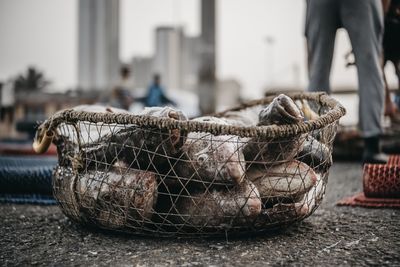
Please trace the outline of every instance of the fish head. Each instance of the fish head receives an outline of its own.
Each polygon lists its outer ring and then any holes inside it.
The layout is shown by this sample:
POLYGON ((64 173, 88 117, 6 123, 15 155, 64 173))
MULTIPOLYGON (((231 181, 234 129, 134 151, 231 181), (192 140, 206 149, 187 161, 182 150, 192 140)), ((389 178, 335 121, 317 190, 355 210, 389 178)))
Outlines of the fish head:
MULTIPOLYGON (((200 177, 210 180, 213 176, 215 180, 232 181, 239 184, 243 180, 245 171, 244 162, 244 156, 240 146, 240 142, 239 137, 232 135, 214 135, 207 133, 189 133, 188 138, 187 153, 190 160, 200 177)), ((214 122, 227 123, 223 120, 212 117, 211 118, 203 117, 199 119, 194 119, 197 121, 214 122)))
MULTIPOLYGON (((187 116, 181 111, 168 106, 166 107, 146 107, 139 115, 149 116, 161 118, 169 118, 175 120, 179 120, 184 121, 188 120, 187 116)), ((177 153, 183 145, 186 139, 187 133, 180 129, 176 128, 168 131, 169 145, 173 155, 174 154, 177 153)))
POLYGON ((147 107, 141 112, 137 115, 153 116, 154 117, 165 118, 169 118, 177 120, 181 120, 185 121, 188 120, 187 116, 181 111, 177 109, 167 106, 165 107, 147 107))
POLYGON ((278 95, 280 96, 275 97, 271 103, 259 113, 259 125, 263 125, 278 124, 278 125, 285 124, 291 124, 301 122, 304 118, 301 111, 294 102, 291 98, 283 94, 278 95))
POLYGON ((192 164, 198 175, 202 178, 209 180, 214 177, 215 180, 232 181, 239 184, 243 179, 245 171, 244 160, 244 156, 242 152, 234 142, 236 141, 237 137, 233 136, 216 136, 209 134, 203 135, 203 137, 193 141, 188 150, 188 156, 192 164))

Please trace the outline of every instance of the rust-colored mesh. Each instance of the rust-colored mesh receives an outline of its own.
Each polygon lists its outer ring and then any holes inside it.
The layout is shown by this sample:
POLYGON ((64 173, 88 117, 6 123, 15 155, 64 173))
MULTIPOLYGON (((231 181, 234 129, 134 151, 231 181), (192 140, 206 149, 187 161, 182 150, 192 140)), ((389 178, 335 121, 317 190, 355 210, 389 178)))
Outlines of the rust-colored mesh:
MULTIPOLYGON (((121 114, 101 114, 69 110, 54 115, 41 126, 55 134, 53 141, 58 147, 59 163, 54 172, 53 184, 54 194, 65 214, 74 221, 102 228, 153 236, 206 236, 256 232, 287 225, 309 216, 319 205, 323 197, 330 167, 332 163, 331 153, 338 120, 344 113, 344 109, 335 101, 326 95, 316 94, 291 95, 295 100, 307 99, 313 111, 321 117, 317 119, 291 125, 253 126, 241 126, 185 120, 121 114)), ((268 98, 231 110, 239 113, 248 109, 267 104, 273 98, 268 98)), ((227 112, 216 114, 217 117, 224 117, 227 112)))

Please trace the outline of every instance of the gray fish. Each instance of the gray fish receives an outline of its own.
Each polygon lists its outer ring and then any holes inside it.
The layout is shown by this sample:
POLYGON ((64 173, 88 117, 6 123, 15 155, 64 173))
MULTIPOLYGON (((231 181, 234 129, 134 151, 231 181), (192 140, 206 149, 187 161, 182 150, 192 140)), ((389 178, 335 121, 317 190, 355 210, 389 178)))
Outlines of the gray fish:
MULTIPOLYGON (((124 128, 116 124, 111 127, 103 127, 103 123, 77 123, 76 125, 80 133, 80 143, 84 144, 88 144, 97 142, 100 138, 109 134, 113 131, 124 128)), ((98 105, 78 105, 80 106, 73 107, 72 110, 76 111, 90 112, 101 113, 130 114, 131 113, 126 110, 98 105)), ((75 143, 78 142, 75 129, 72 125, 64 125, 69 128, 62 132, 62 134, 66 139, 75 143)), ((64 112, 63 111, 58 112, 64 112)))
POLYGON ((302 112, 303 115, 306 120, 315 120, 319 118, 319 116, 310 106, 307 100, 303 99, 302 100, 298 100, 297 99, 296 104, 302 112))
MULTIPOLYGON (((277 165, 287 161, 293 160, 297 154, 302 148, 306 135, 298 135, 291 137, 261 138, 253 138, 249 140, 247 145, 244 147, 243 152, 248 165, 256 164, 273 165, 277 165)), ((297 123, 302 121, 303 117, 300 110, 295 104, 292 99, 285 95, 281 94, 272 101, 267 107, 260 111, 258 126, 265 126, 275 124, 280 125, 297 123)))
MULTIPOLYGON (((306 121, 313 120, 317 120, 321 115, 326 114, 329 110, 329 108, 325 106, 320 106, 320 105, 310 101, 304 100, 306 99, 302 99, 300 100, 296 100, 296 104, 301 110, 304 116, 304 120, 306 121), (319 111, 314 111, 317 110, 319 111)), ((321 143, 326 144, 330 143, 336 131, 333 126, 333 125, 319 129, 313 130, 310 134, 310 135, 321 143)))
POLYGON ((320 142, 311 136, 307 136, 306 140, 305 140, 303 148, 299 153, 297 157, 298 159, 313 168, 317 171, 322 173, 327 172, 332 165, 333 161, 332 160, 331 152, 326 145, 320 142))
POLYGON ((157 181, 154 173, 118 167, 113 167, 107 171, 89 171, 83 174, 72 174, 71 169, 59 166, 58 165, 55 178, 55 196, 66 215, 76 221, 94 223, 102 227, 110 229, 120 229, 127 226, 139 226, 149 221, 153 213, 153 208, 157 200, 157 181))
POLYGON ((82 211, 92 220, 104 227, 109 228, 121 228, 125 226, 140 226, 149 221, 152 216, 154 207, 157 199, 157 181, 154 173, 130 169, 117 169, 119 168, 103 172, 99 171, 86 173, 85 175, 81 176, 77 185, 77 193, 81 206, 82 211))
MULTIPOLYGON (((190 132, 182 148, 183 154, 176 163, 174 169, 179 177, 191 179, 192 181, 197 180, 200 182, 208 182, 215 183, 224 182, 240 184, 244 178, 244 156, 241 149, 242 144, 239 136, 229 135, 214 135, 202 132, 190 132)), ((227 122, 222 119, 214 117, 201 117, 192 120, 203 122, 227 125, 227 122)))
POLYGON ((269 226, 273 224, 278 225, 282 225, 282 224, 300 220, 301 219, 308 216, 317 208, 317 204, 321 202, 323 197, 324 191, 325 186, 320 175, 316 174, 317 179, 315 183, 311 189, 298 201, 294 203, 280 203, 273 205, 273 207, 266 209, 262 209, 254 225, 259 228, 264 228, 265 226, 269 226))
MULTIPOLYGON (((60 166, 72 166, 72 164, 79 164, 76 160, 79 153, 79 144, 86 145, 97 142, 100 138, 110 134, 112 129, 114 130, 123 129, 123 127, 114 124, 112 127, 102 127, 103 123, 88 123, 80 122, 82 123, 70 124, 62 123, 56 130, 53 141, 57 148, 58 156, 58 161, 60 166)), ((123 113, 130 113, 125 110, 97 105, 80 105, 71 109, 74 111, 94 112, 101 113, 114 113, 118 114, 123 113)), ((61 113, 66 110, 62 110, 56 113, 61 113)))
MULTIPOLYGON (((186 132, 179 129, 163 130, 152 128, 139 127, 134 125, 128 126, 113 133, 100 138, 98 142, 82 147, 82 153, 81 157, 85 160, 85 164, 89 169, 96 168, 103 168, 110 164, 112 164, 118 160, 123 162, 129 167, 142 170, 150 170, 160 174, 164 174, 170 170, 173 159, 180 155, 182 147, 186 139, 186 132)), ((168 107, 162 108, 157 107, 144 110, 141 115, 164 117, 180 120, 187 120, 187 117, 181 112, 168 107)))
POLYGON ((253 165, 246 173, 247 178, 252 181, 260 193, 261 198, 266 206, 270 203, 283 202, 296 202, 303 198, 308 191, 316 184, 317 177, 312 168, 301 162, 294 160, 275 166, 268 167, 260 165, 253 165))
POLYGON ((137 114, 138 115, 150 116, 155 117, 163 117, 167 118, 168 117, 177 120, 181 120, 185 121, 188 120, 187 116, 181 111, 174 108, 172 108, 167 106, 165 107, 147 107, 142 111, 137 114))
POLYGON ((302 214, 305 216, 310 215, 313 210, 316 209, 318 204, 322 201, 325 191, 325 183, 323 180, 324 175, 318 174, 316 175, 317 179, 315 185, 313 186, 303 198, 303 199, 296 203, 296 207, 301 207, 300 212, 302 214))
POLYGON ((301 203, 279 203, 268 209, 262 209, 259 216, 255 219, 254 225, 256 228, 263 229, 273 226, 280 227, 286 224, 298 221, 306 216, 308 209, 305 204, 301 203))
POLYGON ((259 116, 259 120, 258 125, 262 126, 267 125, 278 124, 276 125, 291 124, 301 122, 304 118, 300 110, 291 98, 283 94, 278 95, 280 96, 275 97, 271 103, 267 105, 264 109, 260 111, 259 116))
POLYGON ((81 223, 85 221, 84 217, 81 216, 80 211, 80 206, 77 200, 75 192, 75 185, 77 182, 78 177, 77 172, 74 171, 72 167, 57 165, 53 171, 53 176, 52 180, 53 186, 53 194, 55 198, 60 206, 64 214, 72 220, 76 222, 81 222, 81 223))
POLYGON ((259 115, 262 109, 262 105, 256 105, 258 106, 248 107, 248 108, 237 111, 229 111, 223 114, 222 120, 223 119, 227 121, 229 125, 240 126, 248 127, 249 126, 255 126, 258 124, 259 120, 259 115))
POLYGON ((223 226, 245 225, 252 222, 257 217, 261 210, 261 202, 257 188, 249 181, 245 180, 242 184, 237 185, 233 188, 218 191, 214 189, 214 190, 201 193, 194 193, 190 196, 182 196, 177 203, 178 217, 188 226, 201 227, 214 226, 212 227, 223 226))

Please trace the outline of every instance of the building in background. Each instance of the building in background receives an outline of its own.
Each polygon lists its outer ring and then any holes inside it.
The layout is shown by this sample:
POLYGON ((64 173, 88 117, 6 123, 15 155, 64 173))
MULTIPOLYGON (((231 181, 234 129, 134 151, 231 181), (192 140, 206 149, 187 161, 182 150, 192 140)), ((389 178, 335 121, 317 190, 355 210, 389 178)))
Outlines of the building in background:
POLYGON ((151 56, 135 56, 132 58, 131 67, 132 75, 134 78, 134 86, 137 88, 146 88, 152 80, 153 66, 153 57, 151 56))
POLYGON ((200 110, 204 114, 209 114, 215 112, 216 108, 216 89, 217 91, 216 82, 216 40, 215 36, 216 26, 216 7, 215 0, 201 0, 201 44, 200 59, 201 61, 199 71, 199 83, 198 90, 200 110))
MULTIPOLYGON (((186 90, 195 93, 198 97, 200 110, 202 114, 215 112, 217 105, 227 106, 223 103, 226 98, 236 99, 237 93, 224 90, 229 97, 222 97, 219 101, 220 96, 219 89, 227 87, 218 85, 216 77, 216 5, 215 0, 202 0, 201 5, 201 36, 186 36, 182 26, 161 26, 155 29, 154 41, 155 51, 154 56, 135 56, 132 60, 132 71, 135 82, 135 87, 145 89, 151 81, 154 74, 158 73, 161 77, 161 82, 167 91, 174 90, 186 90)), ((78 7, 79 11, 78 36, 78 87, 85 90, 99 90, 110 89, 118 81, 118 72, 120 64, 119 55, 119 0, 80 0, 78 7)))
POLYGON ((168 88, 181 89, 192 91, 196 91, 198 80, 198 76, 200 65, 201 38, 198 36, 186 36, 181 27, 158 27, 155 31, 155 54, 152 56, 134 56, 132 59, 132 69, 136 87, 143 88, 147 87, 152 78, 153 74, 158 73, 161 75, 163 85, 168 88))
POLYGON ((183 35, 183 31, 181 27, 159 27, 156 29, 155 40, 155 52, 153 64, 153 70, 161 76, 161 80, 164 86, 168 89, 172 88, 176 89, 178 88, 182 88, 182 57, 183 35))
POLYGON ((215 0, 203 0, 201 3, 201 36, 186 36, 182 27, 176 27, 166 26, 158 27, 155 32, 155 52, 153 59, 141 57, 134 57, 132 61, 132 67, 137 87, 145 87, 146 84, 144 80, 156 73, 161 74, 161 81, 167 90, 174 89, 181 89, 191 91, 197 94, 199 99, 199 108, 203 114, 211 113, 216 110, 217 100, 217 91, 218 89, 216 75, 216 48, 215 33, 216 9, 215 0))
POLYGON ((232 108, 236 106, 241 102, 241 98, 240 94, 242 86, 241 85, 237 80, 233 79, 223 79, 225 80, 221 80, 217 81, 216 88, 217 89, 215 93, 216 99, 215 98, 216 110, 217 112, 232 108))
POLYGON ((200 57, 201 47, 202 46, 201 41, 201 36, 184 36, 183 40, 182 59, 182 77, 183 89, 195 92, 196 93, 199 79, 198 75, 200 70, 201 61, 200 57))
POLYGON ((80 0, 78 7, 79 12, 78 23, 78 87, 85 90, 100 90, 107 89, 117 82, 119 75, 120 62, 119 57, 119 0, 80 0))

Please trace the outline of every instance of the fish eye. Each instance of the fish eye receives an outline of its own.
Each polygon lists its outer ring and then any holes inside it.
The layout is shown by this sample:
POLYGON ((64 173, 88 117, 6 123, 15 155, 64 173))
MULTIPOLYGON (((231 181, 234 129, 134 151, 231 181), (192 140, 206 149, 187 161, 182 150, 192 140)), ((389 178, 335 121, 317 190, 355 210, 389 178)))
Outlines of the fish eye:
POLYGON ((205 162, 208 158, 209 157, 205 154, 202 154, 198 156, 197 160, 201 163, 205 162))

